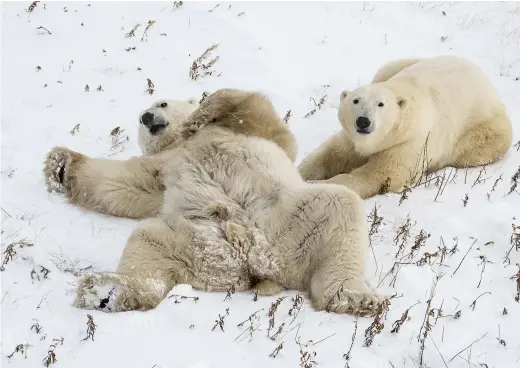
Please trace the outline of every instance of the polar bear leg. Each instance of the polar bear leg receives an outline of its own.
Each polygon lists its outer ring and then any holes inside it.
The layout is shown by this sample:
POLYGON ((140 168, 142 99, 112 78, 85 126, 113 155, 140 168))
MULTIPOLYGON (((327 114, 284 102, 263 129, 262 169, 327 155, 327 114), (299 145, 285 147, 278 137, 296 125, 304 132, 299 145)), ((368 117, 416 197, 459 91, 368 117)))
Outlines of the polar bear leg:
POLYGON ((373 78, 372 83, 378 83, 386 81, 391 78, 404 69, 412 65, 417 63, 423 59, 417 58, 410 58, 408 59, 400 59, 391 61, 387 63, 380 68, 378 70, 373 78))
POLYGON ((131 218, 144 218, 156 215, 162 207, 164 190, 160 173, 162 163, 159 158, 152 156, 134 158, 127 160, 118 160, 99 158, 91 158, 63 147, 54 147, 47 155, 43 170, 48 190, 64 193, 70 202, 92 211, 109 215, 131 218))
POLYGON ((297 229, 298 236, 294 259, 299 260, 290 267, 301 269, 303 278, 310 281, 307 286, 314 307, 319 310, 328 310, 333 312, 360 315, 372 315, 384 299, 368 286, 364 276, 365 266, 369 245, 369 238, 363 201, 356 193, 340 185, 320 184, 310 184, 300 196, 301 200, 295 203, 294 210, 290 215, 287 227, 297 229))
POLYGON ((164 298, 174 285, 188 278, 187 261, 182 258, 178 249, 184 244, 182 234, 175 232, 162 221, 156 218, 145 221, 133 232, 129 239, 118 266, 116 272, 103 272, 86 275, 79 283, 77 290, 77 296, 73 306, 86 309, 95 309, 110 312, 117 312, 133 310, 147 310, 155 308, 164 298))
POLYGON ((473 125, 470 130, 464 133, 455 145, 455 151, 453 156, 454 160, 447 165, 459 168, 463 168, 479 166, 490 164, 502 158, 510 147, 512 143, 512 129, 510 119, 504 111, 500 111, 495 114, 495 116, 487 121, 473 125))
POLYGON ((329 179, 341 173, 347 173, 363 164, 364 159, 356 152, 353 144, 344 136, 343 132, 339 132, 328 139, 302 160, 298 166, 298 170, 303 179, 307 181, 318 180, 324 180, 329 179))

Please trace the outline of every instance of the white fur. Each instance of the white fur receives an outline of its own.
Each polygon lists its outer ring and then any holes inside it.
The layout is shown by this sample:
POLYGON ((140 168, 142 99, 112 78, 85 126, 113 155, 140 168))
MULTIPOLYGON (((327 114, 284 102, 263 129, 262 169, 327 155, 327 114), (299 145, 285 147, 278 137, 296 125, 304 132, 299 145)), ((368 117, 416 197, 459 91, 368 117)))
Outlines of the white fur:
POLYGON ((460 168, 478 166, 492 163, 502 158, 512 143, 512 126, 504 106, 495 88, 479 67, 467 60, 452 56, 442 56, 433 58, 396 60, 386 64, 376 73, 372 84, 362 86, 352 91, 342 91, 338 114, 343 130, 328 140, 302 161, 298 169, 306 180, 322 180, 347 186, 364 198, 371 197, 384 189, 388 191, 398 191, 405 185, 412 185, 421 181, 426 173, 430 173, 448 166, 460 168), (373 131, 369 134, 360 134, 356 127, 356 121, 361 115, 371 120, 373 131))

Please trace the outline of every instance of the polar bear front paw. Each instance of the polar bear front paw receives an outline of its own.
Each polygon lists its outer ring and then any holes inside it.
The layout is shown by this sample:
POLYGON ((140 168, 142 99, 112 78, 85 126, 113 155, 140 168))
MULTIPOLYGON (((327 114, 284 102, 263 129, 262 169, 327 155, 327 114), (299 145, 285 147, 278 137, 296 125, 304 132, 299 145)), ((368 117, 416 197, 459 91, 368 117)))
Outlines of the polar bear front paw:
POLYGON ((102 272, 85 275, 80 281, 78 285, 76 298, 73 304, 77 308, 98 310, 106 312, 119 312, 139 309, 138 296, 132 294, 132 290, 128 280, 125 276, 111 272, 102 272))
POLYGON ((76 298, 73 305, 78 308, 96 310, 102 310, 108 312, 114 312, 116 308, 116 299, 121 290, 121 286, 119 282, 115 282, 114 278, 109 275, 101 273, 87 274, 81 279, 78 285, 76 298))
POLYGON ((67 183, 66 182, 66 172, 68 164, 72 161, 72 152, 66 148, 62 147, 54 147, 47 155, 44 165, 44 176, 46 185, 49 192, 53 192, 62 193, 66 192, 67 183))

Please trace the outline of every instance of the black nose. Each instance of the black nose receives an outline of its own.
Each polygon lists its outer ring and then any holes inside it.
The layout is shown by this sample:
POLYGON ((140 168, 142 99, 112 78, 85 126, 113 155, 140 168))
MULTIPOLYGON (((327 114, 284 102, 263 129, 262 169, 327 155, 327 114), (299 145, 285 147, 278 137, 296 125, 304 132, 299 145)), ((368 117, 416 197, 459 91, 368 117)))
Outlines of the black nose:
POLYGON ((154 114, 153 114, 149 112, 145 112, 141 117, 141 122, 146 126, 150 127, 153 123, 154 114))
POLYGON ((356 125, 359 129, 364 130, 366 130, 371 124, 371 122, 368 118, 364 117, 358 117, 356 120, 356 125))

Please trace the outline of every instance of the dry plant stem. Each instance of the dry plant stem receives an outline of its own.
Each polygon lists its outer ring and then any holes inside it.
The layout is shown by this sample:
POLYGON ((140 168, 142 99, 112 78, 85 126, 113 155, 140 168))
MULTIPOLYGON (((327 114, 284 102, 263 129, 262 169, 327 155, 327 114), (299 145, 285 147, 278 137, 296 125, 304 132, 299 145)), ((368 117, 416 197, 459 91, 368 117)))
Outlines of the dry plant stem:
POLYGON ((372 323, 365 331, 365 335, 364 346, 366 347, 370 346, 373 342, 375 336, 382 332, 384 328, 384 323, 382 322, 386 317, 390 303, 389 299, 387 299, 381 303, 372 323))
POLYGON ((283 119, 281 120, 286 124, 288 124, 288 122, 290 118, 291 116, 292 118, 291 110, 288 110, 283 119))
POLYGON ((346 361, 345 366, 345 368, 350 368, 349 364, 349 360, 350 360, 353 347, 355 339, 357 334, 358 323, 358 319, 357 316, 354 322, 354 329, 351 340, 351 344, 347 353, 343 356, 346 361))
POLYGON ((405 311, 402 315, 400 319, 395 321, 392 325, 393 329, 392 327, 391 333, 397 333, 399 332, 401 327, 408 318, 409 311, 415 306, 421 303, 419 302, 417 302, 407 309, 405 311))
POLYGON ((219 328, 220 326, 221 331, 224 332, 224 320, 227 315, 229 315, 229 308, 226 309, 226 314, 223 316, 222 317, 219 313, 218 316, 219 317, 215 320, 215 324, 211 330, 212 331, 214 331, 218 325, 219 328))
POLYGON ((273 358, 277 358, 276 357, 283 348, 283 342, 279 344, 275 349, 269 356, 273 358))
POLYGON ((442 195, 447 185, 450 181, 451 173, 454 172, 455 172, 454 176, 455 174, 456 176, 456 169, 451 169, 449 172, 447 178, 446 175, 447 170, 445 169, 443 172, 442 177, 440 177, 441 181, 436 195, 434 199, 434 202, 436 202, 440 195, 441 196, 442 195))
POLYGON ((508 195, 514 192, 519 184, 520 178, 520 165, 515 173, 511 178, 511 186, 509 192, 507 193, 508 195))
POLYGON ((145 41, 147 38, 149 29, 154 25, 156 21, 154 20, 149 20, 147 25, 145 29, 141 38, 141 41, 145 41))
POLYGON ((478 299, 484 295, 488 294, 491 295, 491 292, 485 292, 481 294, 470 304, 470 308, 471 306, 472 310, 474 310, 476 306, 476 301, 477 303, 478 299))
POLYGON ((80 341, 85 341, 89 339, 89 338, 93 341, 94 341, 94 337, 97 326, 94 322, 93 317, 89 314, 87 314, 87 334, 85 338, 80 341))
POLYGON ((424 319, 418 334, 418 342, 420 342, 419 365, 421 368, 425 366, 424 359, 425 342, 428 335, 432 328, 429 318, 432 314, 431 304, 435 293, 438 282, 442 276, 437 275, 435 279, 431 289, 429 298, 427 302, 427 306, 425 312, 424 319))
POLYGON ((486 336, 488 334, 487 332, 479 338, 475 340, 469 345, 454 355, 448 362, 450 362, 462 353, 471 347, 476 343, 486 336))
POLYGON ((129 32, 125 34, 125 38, 135 37, 135 33, 137 29, 141 26, 140 24, 136 24, 129 32))
POLYGON ((35 9, 37 5, 40 1, 33 1, 26 11, 26 12, 31 13, 35 9))
POLYGON ((410 183, 422 183, 426 173, 426 180, 428 179, 427 174, 429 165, 431 164, 431 160, 428 160, 428 153, 427 146, 428 148, 429 133, 426 138, 423 146, 416 162, 415 167, 410 174, 410 183))
POLYGON ((435 342, 431 336, 431 335, 429 336, 434 345, 436 350, 441 358, 445 367, 448 368, 448 366, 443 356, 439 350, 435 342))
POLYGON ((475 239, 473 243, 466 253, 456 269, 453 273, 452 275, 453 277, 458 270, 462 264, 468 254, 476 243, 478 239, 479 238, 475 239))
POLYGON ((52 34, 49 30, 42 26, 40 26, 35 29, 39 30, 37 29, 41 29, 45 30, 50 36, 52 34))
POLYGON ((480 258, 481 258, 481 265, 482 265, 479 282, 477 286, 478 289, 480 287, 485 269, 487 263, 493 263, 489 261, 488 261, 486 257, 482 255, 480 258))
POLYGON ((480 170, 478 175, 475 181, 474 182, 471 187, 472 188, 476 185, 482 183, 481 177, 483 173, 485 173, 486 166, 483 166, 481 170, 480 170))

